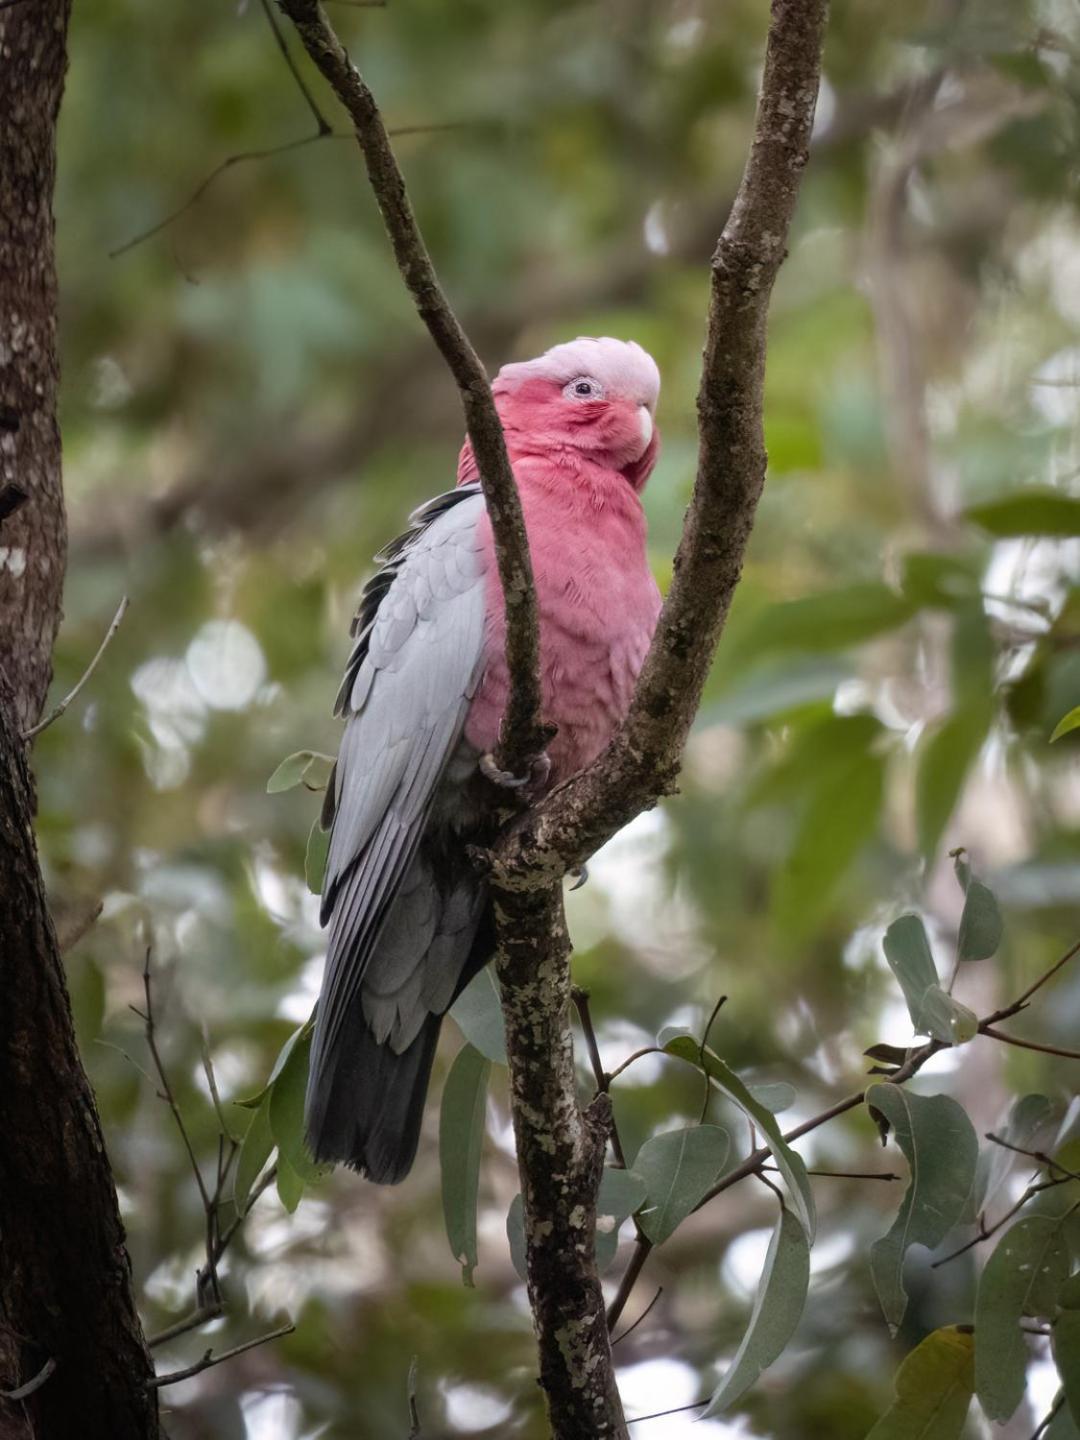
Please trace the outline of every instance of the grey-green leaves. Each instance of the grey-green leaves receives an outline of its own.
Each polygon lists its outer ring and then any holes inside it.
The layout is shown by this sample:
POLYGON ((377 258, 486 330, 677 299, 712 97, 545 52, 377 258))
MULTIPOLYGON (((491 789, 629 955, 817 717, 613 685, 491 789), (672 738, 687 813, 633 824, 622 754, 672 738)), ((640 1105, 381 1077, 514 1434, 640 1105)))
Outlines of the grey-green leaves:
POLYGON ((281 793, 302 784, 312 790, 325 790, 334 765, 334 757, 309 750, 301 750, 286 757, 276 768, 267 782, 267 793, 281 793))
POLYGON ((731 1365, 712 1396, 704 1416, 718 1413, 730 1407, 755 1383, 763 1371, 781 1354, 793 1335, 803 1311, 809 1284, 810 1262, 810 1245, 802 1223, 783 1205, 769 1246, 762 1276, 749 1324, 731 1365))
POLYGON ((784 1140, 774 1115, 754 1097, 743 1081, 709 1047, 703 1047, 690 1035, 678 1035, 668 1040, 663 1048, 667 1052, 704 1069, 710 1080, 728 1095, 754 1122, 762 1132, 789 1190, 793 1207, 812 1244, 816 1228, 816 1216, 812 1191, 805 1167, 801 1159, 784 1140))
POLYGON ((458 1052, 444 1086, 440 1119, 440 1152, 442 1200, 446 1230, 452 1253, 461 1265, 463 1282, 470 1287, 477 1260, 477 1206, 480 1160, 484 1132, 485 1106, 491 1062, 468 1043, 458 1052))
POLYGON ((980 1276, 975 1315, 975 1375, 977 1395, 989 1419, 1001 1421, 1009 1419, 1019 1405, 1025 1386, 1028 1349, 1020 1324, 1024 1315, 1052 1316, 1056 1308, 1058 1291, 1068 1272, 1069 1258, 1058 1220, 1047 1216, 1030 1216, 1013 1225, 999 1242, 980 1276))
POLYGON ((959 1440, 970 1405, 974 1380, 973 1337, 968 1331, 952 1326, 936 1330, 905 1358, 894 1379, 896 1401, 889 1411, 874 1425, 866 1440, 959 1440))
POLYGON ((886 932, 883 944, 886 958, 902 988, 914 1029, 950 1045, 964 1043, 976 1034, 977 1020, 971 1010, 954 1000, 939 985, 937 972, 922 919, 913 914, 907 914, 894 921, 886 932))
POLYGON ((887 1082, 871 1086, 865 1094, 868 1107, 888 1120, 910 1168, 909 1185, 896 1218, 888 1233, 871 1246, 871 1271, 885 1318, 894 1332, 901 1322, 908 1302, 902 1278, 905 1257, 912 1244, 936 1247, 961 1217, 972 1186, 979 1146, 966 1112, 947 1096, 922 1097, 887 1082))
POLYGON ((647 1199, 639 1217, 640 1226, 654 1244, 661 1244, 695 1208, 715 1182, 726 1160, 729 1148, 729 1136, 725 1130, 709 1124, 665 1133, 644 1142, 632 1167, 646 1184, 647 1199))
POLYGON ((1003 924, 996 898, 991 890, 982 882, 973 876, 961 852, 955 856, 955 867, 958 880, 965 893, 965 902, 960 923, 958 941, 958 957, 960 961, 977 961, 992 957, 1000 945, 1003 932, 1003 924))
POLYGON ((507 1062, 504 1023, 500 998, 492 967, 488 965, 481 970, 458 997, 449 1012, 468 1042, 490 1060, 504 1066, 507 1062))

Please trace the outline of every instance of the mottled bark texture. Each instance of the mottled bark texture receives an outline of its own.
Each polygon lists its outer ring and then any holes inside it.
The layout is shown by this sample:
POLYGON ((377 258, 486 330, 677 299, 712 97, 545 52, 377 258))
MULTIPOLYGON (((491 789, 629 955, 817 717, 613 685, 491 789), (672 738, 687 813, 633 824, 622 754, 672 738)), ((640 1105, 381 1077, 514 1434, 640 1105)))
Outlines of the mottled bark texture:
POLYGON ((55 172, 55 129, 66 64, 65 42, 70 0, 36 0, 0 12, 0 502, 11 509, 0 526, 0 652, 21 727, 26 728, 39 714, 51 676, 51 652, 61 615, 61 599, 66 553, 66 530, 60 472, 60 439, 57 417, 58 363, 56 345, 57 291, 54 258, 52 200, 55 172))
POLYGON ((51 1440, 147 1440, 158 1435, 156 1394, 146 1386, 153 1372, 134 1306, 124 1235, 94 1100, 76 1049, 63 968, 45 898, 32 826, 35 803, 22 732, 38 718, 50 682, 52 645, 60 620, 66 542, 57 418, 56 285, 51 204, 55 171, 55 126, 64 79, 69 0, 26 0, 0 11, 0 994, 0 1334, 0 1390, 17 1390, 52 1365, 47 1378, 21 1400, 0 1399, 0 1436, 51 1440))
POLYGON ((611 1121, 610 1099, 600 1094, 583 1114, 578 1102, 573 1046, 569 1023, 571 948, 565 922, 561 884, 496 898, 495 906, 499 949, 496 963, 503 997, 510 1071, 511 1102, 523 1199, 528 1294, 539 1344, 540 1376, 555 1436, 562 1440, 597 1438, 624 1440, 628 1434, 615 1381, 604 1300, 595 1259, 596 1199, 611 1121))
MULTIPOLYGON (((699 405, 700 445, 696 485, 675 565, 675 577, 626 724, 598 762, 523 817, 490 855, 517 1150, 524 1201, 528 1283, 550 1420, 555 1440, 626 1436, 594 1254, 595 1203, 610 1117, 604 1096, 583 1113, 577 1098, 569 1020, 569 944, 562 907, 561 877, 637 814, 671 789, 740 572, 765 474, 762 405, 767 304, 784 253, 809 143, 819 79, 827 0, 774 0, 752 151, 733 208, 712 260, 710 302, 699 405)), ((436 281, 375 101, 315 0, 278 0, 312 59, 350 115, 403 280, 458 385, 491 512, 508 615, 507 661, 515 685, 499 765, 520 764, 541 732, 533 667, 537 655, 536 613, 524 529, 486 376, 436 281)))

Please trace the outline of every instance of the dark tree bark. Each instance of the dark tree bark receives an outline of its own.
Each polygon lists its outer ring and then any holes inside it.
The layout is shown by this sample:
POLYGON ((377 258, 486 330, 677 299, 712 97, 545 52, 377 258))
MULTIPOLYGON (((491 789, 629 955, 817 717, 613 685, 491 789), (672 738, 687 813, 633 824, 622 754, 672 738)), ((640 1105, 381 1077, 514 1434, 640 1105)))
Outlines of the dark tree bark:
POLYGON ((56 291, 52 207, 55 168, 55 129, 66 65, 66 29, 71 0, 25 0, 0 10, 0 991, 0 1390, 24 1393, 0 1400, 0 1435, 58 1440, 151 1440, 158 1435, 156 1392, 147 1385, 154 1373, 136 1313, 123 1228, 94 1099, 77 1052, 61 957, 46 902, 33 831, 34 795, 22 733, 39 717, 51 675, 51 651, 60 620, 66 546, 57 406, 56 291))

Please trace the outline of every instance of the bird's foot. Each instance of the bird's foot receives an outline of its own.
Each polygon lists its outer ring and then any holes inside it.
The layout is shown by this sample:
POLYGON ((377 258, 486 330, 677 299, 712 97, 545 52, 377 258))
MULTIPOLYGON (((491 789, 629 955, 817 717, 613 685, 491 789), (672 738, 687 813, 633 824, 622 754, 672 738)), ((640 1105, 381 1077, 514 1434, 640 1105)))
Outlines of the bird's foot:
POLYGON ((497 766, 494 755, 489 752, 482 755, 479 761, 479 769, 488 780, 502 788, 524 792, 529 795, 537 793, 543 788, 547 781, 551 770, 551 760, 546 751, 542 751, 532 762, 528 773, 523 776, 517 776, 497 766))
POLYGON ((582 864, 569 871, 568 875, 573 879, 573 883, 569 888, 571 892, 578 890, 585 885, 589 877, 587 864, 582 864))

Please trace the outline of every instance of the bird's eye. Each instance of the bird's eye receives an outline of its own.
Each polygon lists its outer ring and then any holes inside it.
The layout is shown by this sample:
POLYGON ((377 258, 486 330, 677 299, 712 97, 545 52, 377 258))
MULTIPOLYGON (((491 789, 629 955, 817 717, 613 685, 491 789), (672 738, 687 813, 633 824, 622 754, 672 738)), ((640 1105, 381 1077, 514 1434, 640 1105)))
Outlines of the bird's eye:
POLYGON ((571 381, 565 388, 563 393, 570 397, 580 399, 589 399, 601 397, 602 393, 601 387, 593 380, 586 377, 581 377, 571 381))

